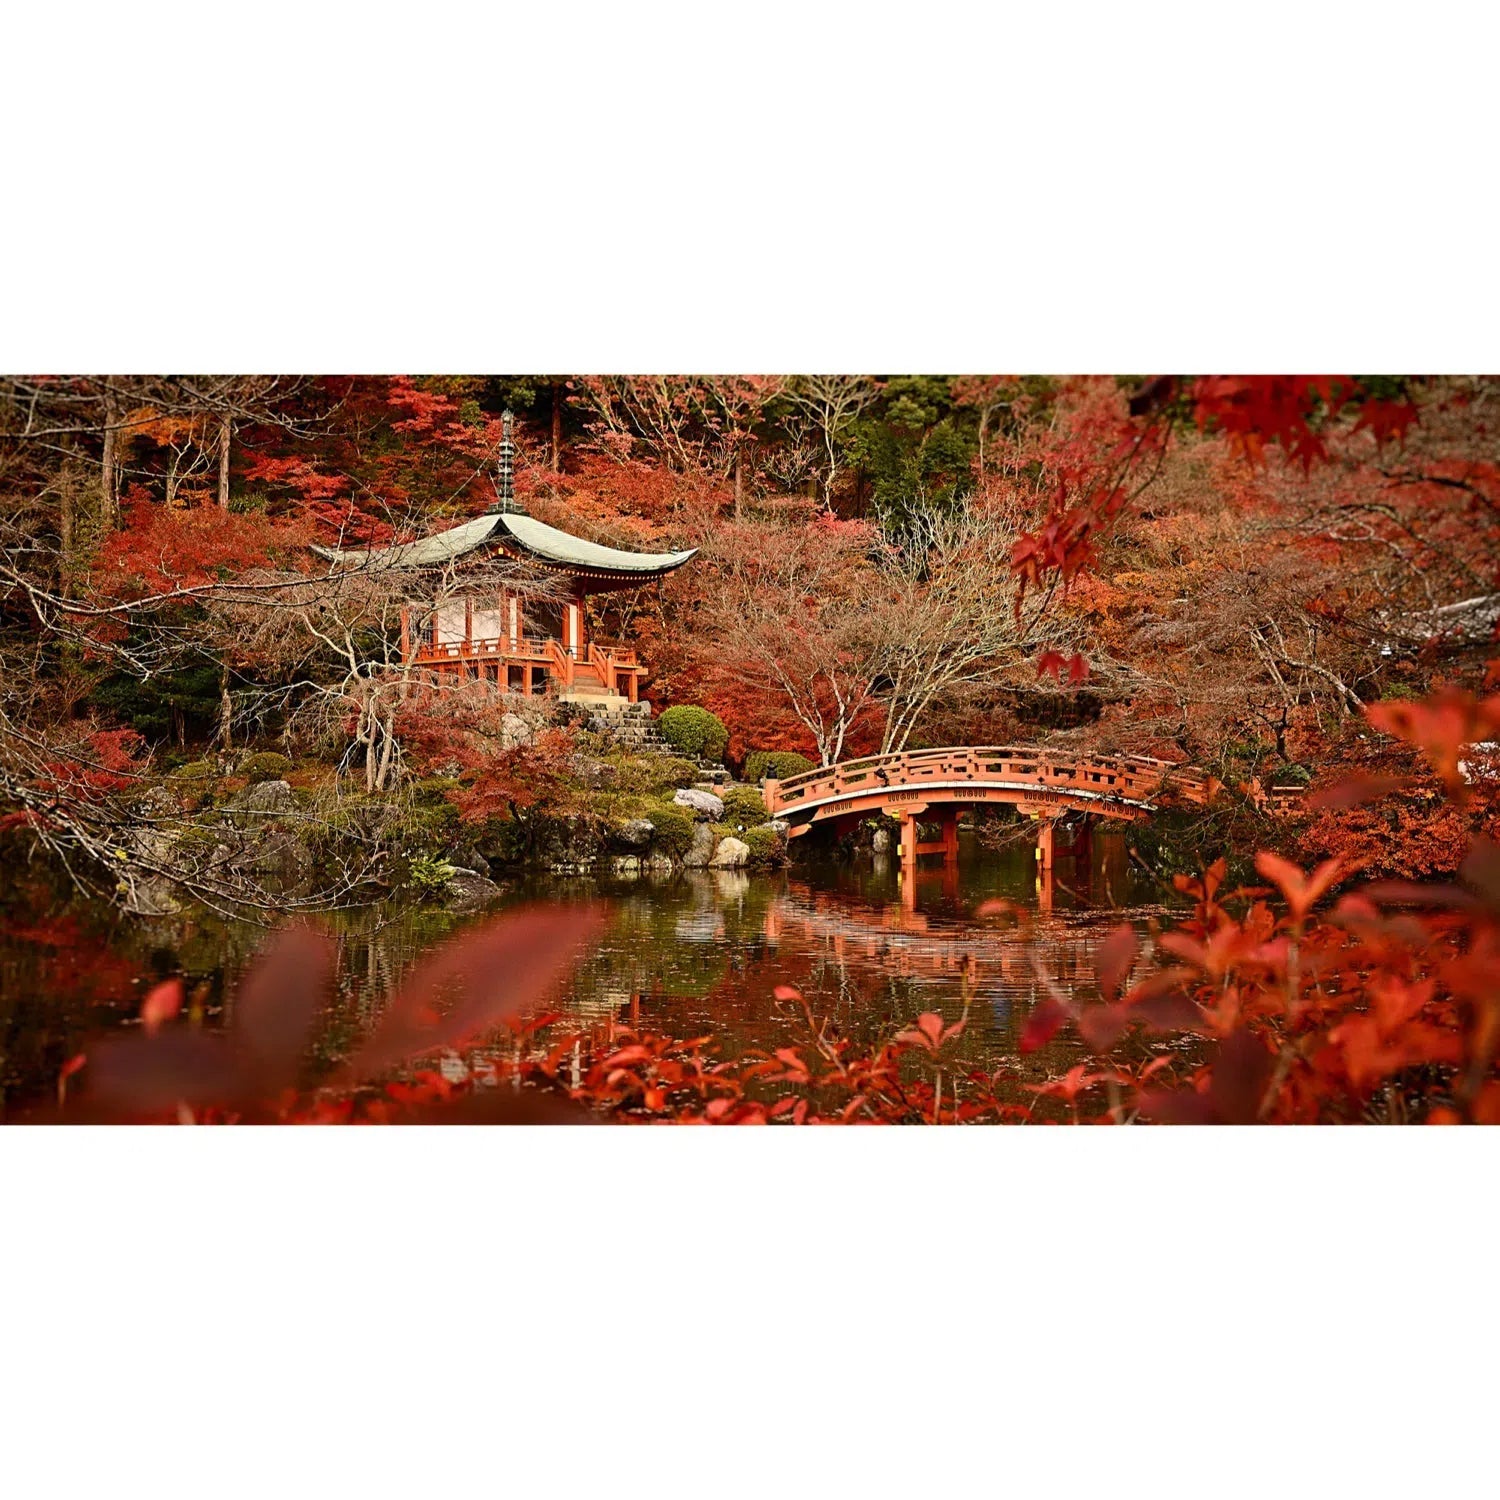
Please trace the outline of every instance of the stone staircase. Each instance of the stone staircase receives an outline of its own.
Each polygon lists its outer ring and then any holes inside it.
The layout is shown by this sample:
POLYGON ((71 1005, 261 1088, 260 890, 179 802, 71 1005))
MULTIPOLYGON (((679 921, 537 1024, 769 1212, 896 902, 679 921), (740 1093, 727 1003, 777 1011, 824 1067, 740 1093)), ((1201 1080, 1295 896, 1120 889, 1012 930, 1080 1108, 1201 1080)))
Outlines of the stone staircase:
MULTIPOLYGON (((568 697, 575 710, 587 715, 581 721, 587 730, 605 737, 624 748, 637 753, 675 754, 662 735, 653 717, 651 705, 644 701, 633 704, 621 698, 592 697, 577 691, 583 679, 581 670, 575 678, 575 692, 568 697)), ((732 781, 730 773, 719 763, 698 761, 699 786, 724 786, 732 781)))
POLYGON ((650 704, 645 702, 633 704, 624 701, 622 706, 611 705, 607 708, 597 708, 586 721, 586 728, 593 732, 605 735, 626 748, 642 753, 670 754, 671 752, 653 718, 650 704))

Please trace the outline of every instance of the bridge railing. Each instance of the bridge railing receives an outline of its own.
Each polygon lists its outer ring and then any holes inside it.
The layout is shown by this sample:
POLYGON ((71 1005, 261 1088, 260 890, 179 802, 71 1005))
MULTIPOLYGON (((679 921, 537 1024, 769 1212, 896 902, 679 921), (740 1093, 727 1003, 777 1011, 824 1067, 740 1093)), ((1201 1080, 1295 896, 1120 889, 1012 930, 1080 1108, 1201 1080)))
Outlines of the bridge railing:
POLYGON ((1046 790, 1087 794, 1102 799, 1148 803, 1168 792, 1198 806, 1208 802, 1218 785, 1204 773, 1150 758, 1131 756, 1075 756, 1026 746, 946 747, 856 759, 766 784, 766 804, 772 812, 794 811, 800 806, 851 795, 913 789, 950 782, 998 782, 1046 790))

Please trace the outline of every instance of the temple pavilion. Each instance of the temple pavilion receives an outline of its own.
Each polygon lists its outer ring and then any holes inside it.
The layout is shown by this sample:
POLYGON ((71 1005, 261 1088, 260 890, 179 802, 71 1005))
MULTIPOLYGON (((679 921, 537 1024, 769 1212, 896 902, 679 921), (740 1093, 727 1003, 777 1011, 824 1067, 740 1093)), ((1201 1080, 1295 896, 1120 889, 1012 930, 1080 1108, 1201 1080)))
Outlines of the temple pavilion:
POLYGON ((512 413, 505 412, 495 511, 421 539, 388 547, 354 550, 314 547, 316 554, 339 566, 410 570, 415 574, 453 576, 460 558, 495 554, 554 578, 559 587, 552 597, 523 596, 515 590, 460 590, 406 603, 401 610, 401 651, 403 663, 450 680, 488 682, 501 690, 530 695, 551 693, 564 700, 612 710, 637 702, 645 669, 632 646, 589 639, 583 602, 590 595, 638 588, 664 577, 690 561, 698 549, 666 553, 633 552, 594 543, 531 517, 513 499, 512 413))

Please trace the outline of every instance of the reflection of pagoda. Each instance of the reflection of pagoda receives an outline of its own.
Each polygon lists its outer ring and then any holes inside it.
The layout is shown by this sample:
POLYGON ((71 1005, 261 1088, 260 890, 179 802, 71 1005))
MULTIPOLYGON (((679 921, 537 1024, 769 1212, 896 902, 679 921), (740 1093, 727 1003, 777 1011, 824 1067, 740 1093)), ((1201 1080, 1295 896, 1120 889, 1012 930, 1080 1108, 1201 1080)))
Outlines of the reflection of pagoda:
POLYGON ((692 559, 697 549, 668 553, 639 553, 596 544, 532 518, 514 502, 512 414, 506 411, 500 453, 497 510, 411 543, 354 551, 315 547, 316 554, 336 564, 440 572, 472 553, 491 552, 554 576, 561 586, 557 598, 528 600, 508 590, 441 597, 402 608, 402 661, 451 679, 488 682, 503 690, 530 695, 554 691, 560 698, 608 708, 636 702, 644 668, 631 646, 587 640, 583 604, 588 595, 636 588, 665 576, 692 559))

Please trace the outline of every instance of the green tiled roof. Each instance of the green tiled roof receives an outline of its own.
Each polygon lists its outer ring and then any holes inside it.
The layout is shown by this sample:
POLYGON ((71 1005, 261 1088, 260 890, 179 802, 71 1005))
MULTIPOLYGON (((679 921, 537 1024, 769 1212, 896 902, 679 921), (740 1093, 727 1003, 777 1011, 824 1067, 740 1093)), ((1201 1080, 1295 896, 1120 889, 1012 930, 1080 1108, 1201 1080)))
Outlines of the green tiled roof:
POLYGON ((698 549, 666 553, 633 552, 593 543, 519 513, 505 513, 496 518, 496 540, 502 540, 502 532, 522 550, 542 561, 564 567, 576 567, 605 572, 654 575, 671 571, 689 561, 698 549))
POLYGON ((479 547, 492 537, 499 517, 487 515, 413 542, 384 547, 344 550, 314 545, 311 550, 318 556, 339 565, 366 566, 375 569, 439 566, 479 547))
POLYGON ((314 546, 313 553, 339 566, 366 566, 373 569, 439 567, 487 544, 493 544, 561 569, 649 578, 671 572, 693 558, 697 549, 666 553, 633 552, 591 542, 517 512, 487 514, 417 541, 370 549, 342 549, 314 546))

